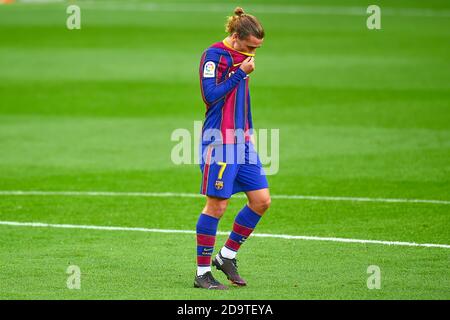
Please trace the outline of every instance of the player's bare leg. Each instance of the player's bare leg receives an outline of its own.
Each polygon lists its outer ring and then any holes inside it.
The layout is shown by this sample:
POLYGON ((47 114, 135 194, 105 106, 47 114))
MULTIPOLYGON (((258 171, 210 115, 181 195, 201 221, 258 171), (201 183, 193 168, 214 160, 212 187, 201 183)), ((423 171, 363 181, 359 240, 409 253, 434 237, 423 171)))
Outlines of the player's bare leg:
POLYGON ((263 216, 265 212, 269 209, 271 202, 270 193, 268 188, 263 189, 245 192, 248 200, 248 205, 252 210, 258 214, 258 215, 263 216))
POLYGON ((214 248, 215 241, 215 237, 219 220, 223 215, 228 205, 228 199, 225 199, 207 196, 207 202, 199 218, 197 225, 197 271, 194 283, 195 287, 200 288, 222 290, 227 289, 227 287, 223 285, 214 278, 211 272, 211 259, 214 248))
POLYGON ((219 270, 223 271, 226 276, 234 285, 241 286, 246 286, 246 281, 242 278, 241 278, 237 270, 236 254, 240 247, 250 235, 263 214, 267 211, 270 205, 270 194, 268 188, 257 190, 245 192, 249 201, 246 206, 240 211, 235 220, 231 234, 225 245, 216 256, 212 263, 219 270))
POLYGON ((203 210, 204 214, 212 216, 218 219, 222 217, 225 212, 228 205, 228 203, 229 199, 225 199, 214 197, 207 196, 207 199, 206 204, 203 210))

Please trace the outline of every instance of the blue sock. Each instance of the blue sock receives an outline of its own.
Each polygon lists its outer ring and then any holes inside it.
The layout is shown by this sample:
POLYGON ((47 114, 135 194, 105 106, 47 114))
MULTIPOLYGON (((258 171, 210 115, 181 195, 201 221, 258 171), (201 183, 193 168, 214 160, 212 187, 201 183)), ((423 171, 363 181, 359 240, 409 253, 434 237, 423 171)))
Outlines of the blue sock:
POLYGON ((211 270, 211 259, 214 248, 216 234, 218 226, 219 219, 202 213, 199 217, 196 228, 197 238, 197 264, 198 268, 197 275, 201 275, 206 272, 211 270))
POLYGON ((240 247, 250 235, 253 231, 257 224, 262 217, 255 212, 246 205, 238 214, 235 219, 232 231, 224 247, 226 249, 222 249, 221 254, 226 258, 234 258, 236 254, 240 247))

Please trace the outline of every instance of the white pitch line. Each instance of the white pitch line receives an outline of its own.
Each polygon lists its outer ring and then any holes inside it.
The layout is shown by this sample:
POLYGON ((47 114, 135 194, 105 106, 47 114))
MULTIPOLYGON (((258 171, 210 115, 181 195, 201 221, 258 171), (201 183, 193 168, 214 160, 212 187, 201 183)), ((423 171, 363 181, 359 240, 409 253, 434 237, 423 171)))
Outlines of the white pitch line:
POLYGON ((27 4, 47 4, 58 3, 62 3, 65 1, 63 0, 19 0, 16 2, 27 4))
MULTIPOLYGON (((151 3, 115 2, 101 3, 94 1, 86 1, 79 4, 82 8, 98 10, 127 11, 140 11, 169 12, 190 12, 221 13, 230 11, 230 5, 226 3, 200 3, 196 4, 170 3, 151 3)), ((297 5, 271 5, 267 4, 261 5, 254 4, 249 7, 249 12, 256 14, 309 15, 322 15, 333 16, 337 15, 350 16, 367 16, 367 6, 362 6, 358 7, 354 6, 319 6, 297 5)), ((412 8, 394 8, 381 6, 381 11, 383 15, 398 16, 425 17, 450 17, 450 10, 443 10, 412 8)))
MULTIPOLYGON (((196 232, 192 230, 155 229, 148 228, 134 227, 103 226, 85 225, 59 224, 52 224, 36 222, 26 222, 4 221, 0 221, 0 225, 10 226, 25 227, 51 228, 74 229, 102 230, 107 231, 129 231, 136 232, 182 234, 196 234, 196 232)), ((256 233, 251 235, 252 237, 271 238, 275 238, 293 240, 323 241, 334 242, 348 243, 369 244, 373 244, 393 246, 425 247, 432 248, 441 248, 450 249, 450 245, 444 244, 426 244, 410 242, 388 241, 339 238, 329 237, 303 236, 299 236, 276 234, 260 234, 256 233)), ((229 232, 220 232, 219 230, 218 235, 229 235, 229 232)))
MULTIPOLYGON (((85 196, 116 197, 170 197, 193 198, 201 198, 205 196, 200 194, 190 193, 158 192, 119 192, 97 191, 31 191, 9 190, 0 191, 0 196, 85 196)), ((420 203, 435 204, 450 205, 450 200, 413 199, 391 198, 379 198, 357 197, 318 196, 306 195, 272 195, 272 199, 300 200, 323 201, 338 201, 361 202, 399 203, 420 203)), ((233 197, 241 198, 245 198, 245 195, 236 195, 233 197)))
MULTIPOLYGON (((143 3, 129 1, 125 2, 111 1, 106 2, 92 1, 83 1, 78 4, 82 10, 115 11, 158 12, 164 12, 175 13, 179 12, 192 13, 219 13, 230 12, 230 5, 227 3, 190 3, 188 4, 164 2, 166 3, 142 2, 143 3)), ((261 14, 300 15, 352 16, 368 16, 366 10, 367 6, 336 6, 292 5, 253 4, 249 8, 249 13, 261 14)), ((395 16, 418 17, 441 17, 446 18, 450 17, 450 10, 427 8, 398 8, 381 6, 381 11, 382 15, 395 16)), ((65 0, 19 0, 18 2, 24 5, 31 5, 35 4, 36 6, 27 6, 27 10, 35 8, 40 8, 36 5, 57 3, 63 3, 65 0)))

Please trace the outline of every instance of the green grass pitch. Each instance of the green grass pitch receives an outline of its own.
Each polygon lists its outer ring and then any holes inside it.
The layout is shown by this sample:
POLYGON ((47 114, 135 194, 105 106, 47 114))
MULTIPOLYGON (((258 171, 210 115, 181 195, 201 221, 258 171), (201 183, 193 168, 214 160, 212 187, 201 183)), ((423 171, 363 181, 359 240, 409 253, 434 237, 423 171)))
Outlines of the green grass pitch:
MULTIPOLYGON (((259 17, 267 32, 264 46, 258 51, 251 83, 253 117, 256 128, 280 128, 280 173, 269 177, 272 195, 299 195, 450 200, 450 3, 446 1, 393 0, 375 2, 382 8, 382 30, 366 29, 366 1, 260 1, 221 1, 166 3, 153 10, 142 1, 69 1, 64 3, 0 5, 0 190, 153 192, 198 193, 201 175, 197 165, 176 166, 170 161, 171 133, 175 128, 192 128, 194 120, 203 120, 204 108, 199 92, 198 65, 202 51, 212 43, 224 39, 223 20, 238 4, 259 17), (65 9, 70 2, 81 6, 81 30, 67 31, 65 9)), ((238 254, 240 270, 250 286, 218 293, 192 288, 195 268, 195 235, 186 234, 20 227, 0 225, 0 299, 450 299, 450 249, 251 237, 238 254), (76 264, 81 270, 81 290, 67 289, 67 266, 76 264), (367 267, 375 264, 381 269, 381 289, 367 289, 367 267)), ((445 203, 398 203, 275 199, 255 232, 262 233, 442 244, 450 244, 450 205, 445 203)), ((0 221, 193 230, 204 203, 202 198, 50 196, 22 196, 0 195, 0 221)), ((229 231, 235 214, 246 202, 241 198, 233 198, 218 230, 229 231)), ((227 237, 218 236, 217 250, 227 237)), ((215 273, 224 282, 224 275, 215 273)))

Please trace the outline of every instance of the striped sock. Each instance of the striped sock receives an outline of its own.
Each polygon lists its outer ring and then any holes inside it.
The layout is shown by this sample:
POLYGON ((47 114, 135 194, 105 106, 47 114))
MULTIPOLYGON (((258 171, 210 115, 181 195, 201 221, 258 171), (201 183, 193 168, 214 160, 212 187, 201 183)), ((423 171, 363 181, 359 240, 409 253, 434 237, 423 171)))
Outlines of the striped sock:
POLYGON ((199 218, 197 224, 196 228, 197 238, 197 275, 202 275, 207 272, 211 270, 211 259, 214 248, 215 240, 219 219, 202 213, 199 218))
POLYGON ((230 235, 224 246, 221 250, 221 255, 225 258, 234 259, 240 247, 244 242, 250 235, 256 226, 259 221, 261 216, 252 210, 246 205, 238 214, 235 219, 233 227, 233 230, 230 235))

